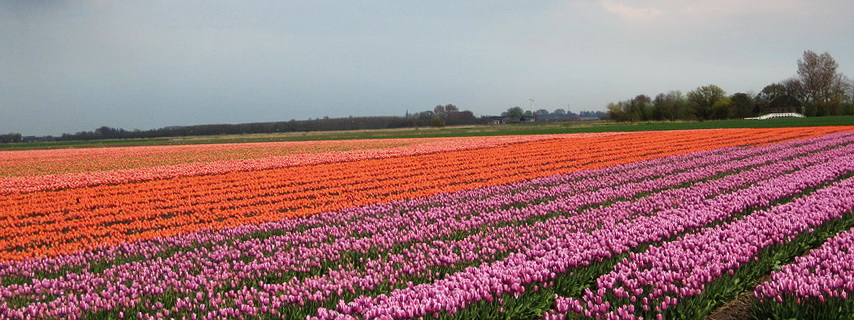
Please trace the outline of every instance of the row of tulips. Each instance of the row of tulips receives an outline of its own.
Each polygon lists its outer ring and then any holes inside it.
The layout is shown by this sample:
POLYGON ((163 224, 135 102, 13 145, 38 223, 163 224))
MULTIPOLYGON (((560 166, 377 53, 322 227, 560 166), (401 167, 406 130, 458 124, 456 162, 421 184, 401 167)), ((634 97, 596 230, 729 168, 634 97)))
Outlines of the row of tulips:
MULTIPOLYGON (((398 278, 402 274, 409 276, 413 275, 432 280, 430 267, 445 268, 452 264, 474 265, 490 261, 496 255, 507 255, 520 249, 533 246, 545 239, 569 232, 591 229, 602 223, 617 223, 630 220, 640 214, 645 214, 680 204, 671 201, 677 193, 669 190, 635 201, 625 201, 617 202, 607 209, 596 208, 583 211, 580 215, 571 217, 557 217, 537 222, 530 226, 514 227, 502 227, 485 229, 483 234, 477 234, 455 241, 443 241, 438 247, 426 245, 415 247, 412 252, 404 250, 397 260, 390 258, 394 270, 402 270, 398 272, 379 269, 375 270, 369 269, 358 277, 351 273, 347 276, 356 280, 361 284, 367 282, 374 286, 383 285, 375 280, 406 281, 398 278), (384 275, 379 279, 373 279, 369 275, 373 272, 384 275), (469 248, 474 243, 476 248, 490 248, 479 252, 469 248), (562 225, 554 230, 553 225, 562 225), (494 236, 500 233, 501 237, 494 236)), ((503 217, 502 221, 508 222, 541 217, 552 212, 571 212, 579 208, 572 205, 578 203, 579 198, 555 198, 555 204, 530 206, 524 210, 514 211, 503 217)), ((709 184, 698 184, 683 190, 678 190, 684 202, 691 202, 690 196, 709 195, 715 192, 732 191, 721 187, 721 181, 730 179, 721 179, 709 184)), ((330 275, 325 279, 321 278, 323 286, 312 286, 319 279, 312 278, 311 281, 293 284, 294 286, 305 289, 314 287, 319 292, 331 282, 333 278, 341 278, 340 274, 330 275)), ((765 170, 770 172, 764 178, 772 177, 779 172, 774 170, 765 170)), ((482 228, 482 225, 469 225, 468 228, 482 228)), ((754 182, 761 179, 759 175, 753 175, 754 182)), ((291 284, 287 284, 276 289, 281 290, 291 284)), ((377 264, 387 268, 387 264, 377 264)), ((850 155, 854 148, 847 151, 850 155)))
MULTIPOLYGON (((319 306, 335 307, 334 297, 351 297, 351 304, 342 299, 337 312, 359 315, 359 310, 374 307, 375 313, 361 313, 366 319, 388 314, 381 310, 414 310, 403 304, 391 309, 383 309, 381 304, 401 297, 406 291, 445 285, 450 281, 484 268, 536 260, 555 246, 566 256, 568 250, 590 249, 574 257, 562 256, 577 264, 585 263, 585 257, 602 257, 638 244, 617 232, 641 223, 646 228, 673 218, 673 211, 715 206, 754 194, 762 194, 731 210, 737 211, 743 207, 767 205, 769 200, 799 193, 793 180, 814 187, 831 177, 815 174, 839 165, 852 152, 852 135, 835 136, 755 149, 737 148, 680 156, 536 180, 536 184, 521 183, 433 197, 367 207, 268 224, 136 243, 78 254, 4 264, 2 271, 4 304, 0 304, 0 312, 10 317, 78 317, 100 312, 161 317, 201 314, 206 317, 300 314, 319 306), (8 284, 10 279, 52 270, 54 275, 8 284), (465 265, 477 266, 429 283, 442 276, 433 272, 460 269, 465 265), (664 175, 682 178, 683 187, 674 186, 664 175), (371 296, 370 292, 378 292, 400 287, 390 295, 371 296), (568 241, 600 240, 566 247, 568 241), (110 258, 115 263, 105 267, 97 266, 110 258), (728 197, 707 198, 725 191, 728 197), (654 192, 635 201, 630 199, 648 192, 654 192), (588 178, 602 176, 603 184, 588 178), (422 284, 406 287, 407 280, 422 284), (776 179, 775 174, 796 171, 776 179), (590 196, 598 202, 581 202, 590 196), (660 191, 671 187, 682 192, 660 191), (524 219, 543 218, 538 223, 524 219), (597 228, 592 234, 580 231, 597 228), (520 209, 512 204, 525 203, 520 209), (790 159, 771 164, 778 159, 790 159)), ((433 300, 433 312, 452 312, 467 305, 447 305, 451 301, 433 300)), ((517 293, 534 280, 504 284, 498 289, 517 293)), ((321 308, 317 315, 334 315, 321 308)), ((444 292, 460 295, 465 293, 453 290, 444 292)), ((530 265, 528 271, 537 271, 536 265, 530 265)), ((518 279, 532 279, 530 273, 518 279)))
POLYGON ((757 317, 780 319, 847 319, 854 313, 854 302, 851 297, 854 293, 854 245, 854 228, 832 238, 820 247, 811 251, 805 256, 797 257, 792 264, 782 266, 781 270, 772 272, 770 280, 757 286, 754 291, 754 296, 760 301, 756 308, 757 317))
MULTIPOLYGON (((441 138, 351 140, 345 141, 318 141, 162 146, 10 151, 0 152, 0 192, 28 192, 46 189, 145 180, 203 173, 210 174, 247 170, 355 160, 375 158, 398 157, 429 153, 500 147, 505 145, 544 140, 622 135, 627 133, 592 133, 582 134, 441 138), (149 168, 160 167, 156 170, 143 170, 138 172, 131 169, 149 168), (51 181, 65 181, 65 186, 51 181), (199 167, 199 163, 207 164, 199 167)), ((810 128, 810 136, 836 131, 840 128, 810 128)), ((765 129, 778 131, 787 129, 765 129)))
MULTIPOLYGON (((481 201, 502 201, 493 205, 500 206, 569 194, 579 194, 581 200, 594 201, 609 201, 625 192, 652 192, 655 188, 640 188, 644 184, 649 185, 652 181, 643 181, 667 176, 654 182, 664 187, 681 185, 694 180, 707 178, 724 172, 774 161, 779 163, 762 168, 766 175, 804 167, 803 163, 792 167, 792 161, 778 162, 782 159, 806 155, 820 150, 844 147, 849 144, 852 134, 845 134, 812 139, 759 148, 732 148, 687 154, 608 167, 596 170, 579 171, 568 174, 529 180, 517 183, 473 190, 466 193, 442 194, 427 198, 420 198, 374 206, 368 211, 363 210, 336 212, 332 214, 320 214, 305 219, 279 222, 274 228, 293 229, 282 225, 300 222, 300 226, 312 225, 352 227, 355 220, 373 219, 388 224, 388 215, 393 214, 405 219, 412 208, 445 208, 452 211, 461 210, 471 214, 480 213, 475 208, 494 209, 485 205, 473 206, 481 201), (586 192, 608 187, 614 195, 604 198, 586 192), (557 194, 552 187, 556 185, 563 190, 564 194, 557 194), (643 182, 628 185, 624 184, 636 181, 643 182), (704 167, 703 171, 697 170, 704 167)), ((838 154, 844 154, 845 150, 835 150, 821 154, 825 158, 811 157, 812 161, 823 161, 838 154)), ((246 226, 238 229, 232 229, 228 236, 239 236, 233 230, 249 230, 253 233, 264 233, 266 230, 256 230, 254 226, 246 226)), ((408 226, 408 221, 404 219, 397 226, 408 226)), ((364 236, 370 233, 366 230, 360 230, 359 234, 364 236)), ((365 228, 373 228, 375 224, 360 225, 365 228)), ((430 217, 436 221, 442 217, 430 217)), ((101 256, 88 258, 105 259, 101 256)))
MULTIPOLYGON (((148 149, 158 148, 168 155, 147 154, 142 161, 134 157, 133 152, 123 151, 130 148, 120 148, 107 154, 112 160, 97 158, 110 149, 95 149, 104 151, 79 159, 75 162, 48 161, 56 169, 44 168, 42 164, 23 162, 8 166, 22 166, 38 172, 58 171, 53 174, 24 174, 0 179, 0 194, 55 190, 107 184, 113 184, 244 171, 252 171, 330 163, 336 163, 372 159, 394 158, 443 152, 500 148, 504 146, 547 140, 599 140, 612 135, 624 136, 643 135, 650 133, 598 133, 592 134, 466 138, 459 141, 443 140, 415 143, 421 139, 401 139, 398 143, 406 145, 396 147, 380 148, 376 142, 386 140, 365 140, 362 148, 358 142, 351 142, 357 150, 329 152, 314 152, 310 145, 282 148, 286 150, 308 150, 286 155, 272 155, 268 152, 258 153, 240 149, 223 151, 221 145, 214 145, 209 152, 192 145, 193 151, 182 155, 180 163, 158 165, 154 160, 170 161, 168 156, 169 147, 139 147, 148 149), (111 163, 129 164, 131 168, 110 168, 111 163), (219 157, 234 157, 238 159, 212 160, 219 157), (86 163, 88 167, 76 163, 86 163)), ((831 133, 842 129, 830 127, 786 129, 770 129, 766 132, 724 130, 727 136, 741 134, 745 144, 762 143, 797 138, 806 138, 831 133)), ((49 150, 53 152, 74 152, 62 150, 49 150)), ((313 142, 324 145, 331 142, 313 142)), ((12 157, 7 162, 18 161, 12 157)), ((20 151, 25 152, 45 152, 41 151, 20 151)), ((7 153, 0 153, 2 158, 7 153)))
MULTIPOLYGON (((581 299, 569 298, 558 298, 556 302, 558 312, 569 311, 591 317, 610 319, 692 318, 700 316, 709 311, 708 303, 699 301, 701 295, 713 296, 720 294, 711 289, 717 280, 727 276, 732 276, 743 267, 769 254, 765 249, 783 245, 804 234, 810 234, 829 221, 850 216, 854 207, 854 178, 850 178, 819 190, 809 196, 750 215, 738 220, 692 234, 651 248, 643 253, 633 254, 615 266, 612 272, 597 278, 595 289, 586 291, 581 299)), ((834 166, 827 171, 818 173, 834 177, 851 174, 854 170, 854 154, 827 164, 834 166)), ((812 187, 800 181, 792 181, 795 188, 808 189, 812 187)), ((711 300, 717 297, 704 297, 711 300)), ((851 226, 850 222, 842 228, 851 226)))
MULTIPOLYGON (((242 217, 251 212, 263 212, 275 219, 289 216, 288 212, 302 210, 306 214, 334 209, 359 196, 386 196, 389 191, 418 193, 419 189, 429 188, 427 175, 459 183, 463 178, 471 181, 476 177, 472 172, 473 168, 453 164, 460 162, 461 155, 452 153, 432 156, 430 160, 439 165, 448 163, 449 169, 425 167, 414 170, 409 158, 405 161, 362 161, 348 165, 332 164, 302 168, 239 173, 228 175, 206 176, 130 185, 124 185, 50 193, 28 194, 10 198, 8 208, 11 214, 17 213, 18 219, 9 222, 19 230, 30 226, 42 228, 41 235, 59 231, 70 238, 75 235, 61 232, 56 224, 68 221, 78 216, 87 219, 78 223, 74 229, 80 230, 81 225, 90 227, 114 224, 109 231, 120 234, 136 231, 183 225, 180 220, 193 219, 209 219, 203 222, 231 216, 242 217), (161 221, 158 216, 171 216, 167 221, 161 221), (187 215, 186 212, 200 212, 208 214, 187 215), (369 177, 385 178, 379 181, 369 177), (283 181, 282 176, 290 177, 283 181), (140 228, 141 224, 150 226, 140 228)), ((506 157, 497 157, 507 163, 514 159, 506 157)), ((67 239, 45 239, 57 242, 67 241, 67 239)), ((527 152, 518 156, 535 156, 527 152)), ((511 170, 504 170, 504 174, 515 173, 511 170)))
MULTIPOLYGON (((364 296, 353 299, 348 303, 339 304, 334 311, 326 310, 318 311, 318 319, 401 317, 408 318, 446 313, 454 314, 473 304, 507 295, 519 297, 538 285, 551 285, 560 275, 627 252, 643 243, 655 243, 691 229, 727 219, 740 212, 800 193, 803 187, 816 187, 840 177, 854 170, 850 156, 841 161, 835 161, 775 179, 764 181, 742 191, 724 195, 682 208, 665 210, 652 215, 635 217, 630 223, 617 224, 588 233, 563 232, 558 233, 542 242, 505 259, 471 268, 450 275, 440 280, 394 291, 389 294, 372 297, 364 296)), ((817 193, 806 197, 822 200, 817 202, 809 202, 811 210, 822 211, 827 202, 837 198, 838 194, 817 193)), ((834 186, 831 190, 843 189, 849 192, 854 179, 848 179, 846 183, 834 186)), ((558 307, 571 304, 559 299, 558 307)))
MULTIPOLYGON (((566 138, 568 135, 533 135, 523 136, 405 139, 255 143, 203 145, 102 148, 78 149, 10 151, 0 152, 0 193, 15 193, 120 183, 205 174, 217 174, 240 171, 248 171, 337 162, 409 156, 423 154, 498 147, 527 142, 566 138)), ((620 133, 582 134, 576 137, 590 137, 616 135, 620 133)))
MULTIPOLYGON (((343 229, 356 228, 358 236, 365 237, 376 232, 380 223, 387 227, 391 224, 398 228, 411 226, 410 218, 424 214, 411 215, 411 210, 420 210, 442 208, 452 213, 480 214, 482 210, 497 210, 489 206, 501 207, 516 203, 524 203, 557 196, 576 195, 575 201, 584 201, 579 206, 614 200, 619 198, 708 178, 729 171, 770 162, 777 162, 758 169, 729 177, 731 179, 750 174, 752 179, 741 184, 758 181, 782 172, 794 170, 845 154, 846 149, 838 149, 850 143, 850 134, 795 142, 773 147, 733 149, 695 153, 610 167, 598 170, 581 171, 570 174, 542 178, 513 184, 473 190, 465 193, 444 194, 429 198, 411 200, 369 207, 369 209, 317 215, 303 219, 284 221, 268 226, 272 230, 290 230, 312 226, 328 227, 322 231, 341 237, 352 236, 327 228, 334 225, 343 229), (781 159, 803 156, 822 149, 838 148, 802 159, 783 161, 781 159)), ((247 233, 268 234, 268 229, 246 226, 236 229, 227 230, 229 236, 243 236, 247 233)), ((6 275, 11 271, 30 270, 31 264, 15 264, 14 267, 4 268, 1 274, 6 275)), ((88 256, 88 260, 123 259, 128 257, 88 256)), ((433 215, 428 219, 437 222, 445 221, 448 217, 433 215)), ((717 188, 704 193, 708 195, 725 190, 717 188)), ((206 242, 194 242, 193 245, 211 245, 206 242)), ((645 206, 644 202, 630 202, 639 206, 645 206)), ((80 265, 62 265, 63 269, 80 265)), ((98 249, 98 253, 111 252, 98 249)))
POLYGON ((715 131, 721 135, 709 137, 709 132, 673 132, 661 137, 661 133, 641 133, 624 136, 618 140, 599 137, 544 140, 490 149, 478 149, 395 158, 375 159, 297 167, 186 177, 55 191, 5 195, 0 198, 0 227, 0 259, 14 259, 61 254, 104 245, 114 245, 129 241, 152 239, 207 229, 218 229, 248 224, 256 224, 351 207, 471 189, 586 169, 592 169, 664 156, 741 144, 743 139, 758 144, 813 133, 807 129, 791 129, 791 132, 768 131, 763 135, 751 135, 749 131, 715 131))
MULTIPOLYGON (((716 163, 724 163, 740 158, 765 154, 772 156, 777 155, 770 147, 753 149, 749 148, 718 151, 699 152, 608 167, 596 170, 578 171, 568 174, 535 179, 511 184, 476 189, 465 193, 445 193, 426 198, 418 198, 372 206, 364 210, 346 210, 329 214, 320 214, 302 219, 280 221, 271 228, 289 230, 296 228, 290 225, 295 223, 302 227, 311 226, 345 225, 354 228, 353 222, 357 220, 374 219, 379 222, 389 223, 388 216, 392 213, 403 218, 412 209, 433 208, 438 207, 477 213, 476 208, 493 209, 486 206, 468 206, 464 208, 454 207, 464 203, 473 205, 476 201, 497 200, 502 201, 493 205, 503 206, 517 202, 532 201, 538 197, 529 193, 549 186, 560 185, 567 188, 574 188, 574 192, 580 193, 610 186, 672 174, 680 170, 692 169, 716 163)), ((787 150, 798 150, 789 155, 804 154, 825 148, 830 148, 844 142, 835 141, 835 136, 826 138, 792 142, 787 150)), ((230 236, 242 236, 246 233, 267 233, 267 229, 258 230, 255 226, 249 225, 235 229, 223 230, 230 236), (243 233, 235 232, 240 229, 243 233)), ((116 259, 115 257, 89 256, 89 260, 94 259, 116 259)), ((364 228, 373 228, 375 224, 355 224, 364 228)), ((369 234, 369 230, 361 230, 357 232, 363 236, 369 234)), ((3 270, 19 270, 19 264, 14 268, 8 268, 3 270)), ((206 243, 194 243, 198 245, 209 245, 206 243)), ((402 225, 406 225, 407 221, 401 220, 402 225)), ((96 252, 102 253, 110 251, 100 250, 96 252)), ((667 180, 677 184, 676 180, 667 180)))

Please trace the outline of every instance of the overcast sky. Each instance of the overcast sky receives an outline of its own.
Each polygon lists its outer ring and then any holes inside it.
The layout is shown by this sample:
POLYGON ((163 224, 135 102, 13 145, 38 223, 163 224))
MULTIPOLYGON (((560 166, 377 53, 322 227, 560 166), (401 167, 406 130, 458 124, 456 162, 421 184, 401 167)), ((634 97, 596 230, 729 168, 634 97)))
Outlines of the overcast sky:
POLYGON ((604 110, 608 102, 674 90, 688 91, 702 85, 715 84, 730 93, 762 90, 764 86, 796 75, 796 63, 805 50, 830 53, 840 65, 840 73, 854 75, 854 0, 713 0, 441 1, 330 1, 322 0, 300 1, 64 1, 0 0, 0 131, 36 135, 71 133, 105 126, 144 130, 172 125, 257 122, 328 117, 395 115, 432 109, 434 105, 451 103, 480 115, 498 114, 512 106, 528 108, 533 97, 535 109, 604 110))

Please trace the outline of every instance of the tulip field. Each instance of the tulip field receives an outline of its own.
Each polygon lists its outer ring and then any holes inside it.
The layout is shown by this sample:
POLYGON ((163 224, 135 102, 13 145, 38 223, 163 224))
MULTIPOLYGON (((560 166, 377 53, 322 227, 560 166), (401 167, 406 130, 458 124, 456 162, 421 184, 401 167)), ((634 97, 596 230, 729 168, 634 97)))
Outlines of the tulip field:
POLYGON ((0 319, 703 319, 738 298, 752 305, 746 317, 760 319, 852 319, 854 287, 854 126, 695 130, 441 138, 423 138, 0 151, 0 319))

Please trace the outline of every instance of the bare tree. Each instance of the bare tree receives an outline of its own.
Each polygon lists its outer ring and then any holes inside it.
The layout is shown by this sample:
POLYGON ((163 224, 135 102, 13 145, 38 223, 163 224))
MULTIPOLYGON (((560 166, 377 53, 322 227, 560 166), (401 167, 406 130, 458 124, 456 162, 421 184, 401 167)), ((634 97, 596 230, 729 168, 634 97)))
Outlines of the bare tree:
POLYGON ((667 93, 666 98, 668 102, 666 112, 669 116, 671 121, 675 121, 677 119, 683 119, 688 118, 687 111, 689 103, 684 95, 680 90, 674 90, 667 93))
POLYGON ((803 96, 807 103, 814 104, 818 115, 822 115, 839 114, 840 105, 843 99, 842 93, 845 90, 840 90, 843 86, 843 77, 837 73, 838 64, 827 52, 820 54, 808 50, 804 52, 803 58, 798 60, 798 78, 803 96))
POLYGON ((768 103, 778 97, 789 94, 786 86, 782 83, 773 83, 766 86, 755 96, 755 100, 759 103, 764 105, 768 103))
POLYGON ((445 118, 446 112, 446 107, 442 105, 436 105, 433 111, 435 117, 441 118, 445 118))
POLYGON ((846 93, 846 104, 854 106, 854 80, 848 79, 844 84, 845 89, 846 93))
POLYGON ((448 104, 444 106, 445 112, 445 113, 450 114, 457 112, 459 112, 459 111, 458 107, 452 104, 448 104))

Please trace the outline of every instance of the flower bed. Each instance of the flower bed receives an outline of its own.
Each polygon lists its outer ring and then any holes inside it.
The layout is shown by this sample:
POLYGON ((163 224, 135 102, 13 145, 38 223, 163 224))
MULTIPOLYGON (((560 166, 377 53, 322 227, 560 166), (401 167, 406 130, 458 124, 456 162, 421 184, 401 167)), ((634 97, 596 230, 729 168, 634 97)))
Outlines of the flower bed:
MULTIPOLYGON (((575 311, 617 315, 631 310, 613 279, 635 279, 647 274, 672 276, 647 283, 661 290, 644 291, 653 313, 657 303, 674 304, 737 266, 729 261, 748 262, 763 248, 787 242, 851 211, 854 164, 854 133, 841 133, 771 144, 779 135, 752 138, 762 146, 734 147, 737 136, 697 136, 687 133, 668 133, 669 138, 640 135, 619 142, 591 139, 582 141, 546 140, 501 148, 514 151, 498 156, 479 149, 359 163, 348 169, 310 171, 303 183, 282 182, 282 172, 271 170, 262 175, 202 176, 197 184, 172 185, 156 181, 68 190, 6 196, 2 199, 48 199, 47 194, 72 197, 72 191, 94 193, 81 204, 69 201, 54 211, 47 204, 11 220, 0 237, 9 244, 26 225, 45 235, 40 242, 54 249, 59 241, 93 241, 69 251, 42 255, 6 248, 23 259, 0 261, 0 317, 17 318, 238 318, 243 317, 347 319, 442 317, 460 319, 543 314, 550 304, 559 312, 575 311), (199 230, 168 233, 179 225, 167 215, 199 202, 191 211, 206 213, 192 219, 218 219, 217 212, 280 212, 277 218, 249 220, 199 230), (575 273, 646 247, 651 249, 633 254, 600 278, 595 289, 580 297, 554 298, 575 273), (158 226, 156 237, 98 243, 96 236, 150 225, 158 226), (687 267, 681 274, 655 263, 668 259, 708 267, 709 277, 693 279, 687 267), (285 219, 288 212, 279 211, 302 200, 305 207, 328 205, 314 214, 285 219), (80 216, 81 223, 72 227, 50 224, 54 219, 80 216), (373 191, 384 200, 359 204, 359 196, 373 191), (695 255, 689 248, 726 242, 695 255), (137 216, 116 218, 116 210, 124 208, 137 216), (152 195, 173 193, 177 196, 158 198, 152 195), (335 207, 329 198, 348 204, 335 207), (144 210, 162 210, 145 217, 144 210), (73 233, 90 224, 85 234, 73 233), (430 174, 414 175, 424 169, 430 174)), ((164 181, 183 182, 182 177, 164 181)))

